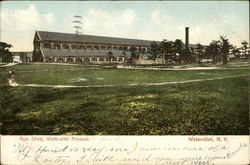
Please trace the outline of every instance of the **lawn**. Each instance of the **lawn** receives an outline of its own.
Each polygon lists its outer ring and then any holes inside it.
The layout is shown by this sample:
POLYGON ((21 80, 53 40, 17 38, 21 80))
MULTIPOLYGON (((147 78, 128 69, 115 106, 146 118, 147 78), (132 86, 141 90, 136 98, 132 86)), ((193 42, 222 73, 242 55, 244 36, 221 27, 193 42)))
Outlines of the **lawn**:
POLYGON ((19 73, 15 75, 15 79, 17 83, 22 84, 36 84, 59 85, 112 85, 124 84, 139 83, 155 83, 168 82, 189 80, 213 78, 246 74, 248 73, 248 69, 243 68, 241 69, 214 70, 205 70, 207 71, 201 70, 197 71, 191 70, 184 71, 166 70, 138 70, 116 69, 106 69, 100 68, 98 69, 82 68, 81 71, 77 70, 73 71, 59 72, 51 72, 19 73))
POLYGON ((64 65, 52 64, 54 65, 48 64, 20 64, 16 65, 7 67, 0 67, 0 84, 6 84, 7 82, 7 75, 9 70, 14 70, 18 72, 21 71, 31 71, 44 70, 44 69, 48 70, 65 69, 77 69, 84 68, 83 65, 64 65))
MULTIPOLYGON (((63 135, 147 135, 192 135, 196 134, 200 135, 229 134, 249 134, 249 81, 247 76, 208 81, 156 86, 142 86, 95 88, 52 88, 18 87, 0 86, 1 118, 1 133, 11 135, 20 134, 63 135)), ((18 83, 24 84, 28 83, 49 84, 72 84, 77 85, 100 84, 115 84, 141 82, 154 82, 177 81, 195 79, 211 78, 235 75, 245 74, 249 71, 245 69, 227 70, 179 71, 153 71, 106 69, 98 70, 93 70, 87 69, 83 71, 74 71, 53 73, 41 72, 34 74, 17 74, 15 77, 18 83), (71 81, 78 78, 87 79, 83 81, 71 81)), ((15 66, 17 70, 19 66, 15 66)))

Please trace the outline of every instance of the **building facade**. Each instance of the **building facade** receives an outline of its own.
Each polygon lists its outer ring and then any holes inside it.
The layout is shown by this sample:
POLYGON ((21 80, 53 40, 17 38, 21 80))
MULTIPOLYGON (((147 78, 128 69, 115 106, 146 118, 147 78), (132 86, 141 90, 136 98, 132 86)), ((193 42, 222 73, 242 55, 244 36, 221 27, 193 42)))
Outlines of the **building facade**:
MULTIPOLYGON (((133 47, 137 52, 142 52, 146 55, 148 53, 150 45, 154 41, 143 40, 129 39, 121 38, 107 37, 87 35, 80 35, 64 33, 49 32, 43 31, 36 31, 35 34, 33 44, 34 44, 33 57, 33 62, 42 62, 65 63, 90 63, 94 64, 113 63, 123 63, 127 62, 131 59, 131 55, 130 48, 133 47)), ((158 63, 164 63, 164 60, 157 59, 158 63)), ((162 57, 158 57, 162 59, 162 57)))

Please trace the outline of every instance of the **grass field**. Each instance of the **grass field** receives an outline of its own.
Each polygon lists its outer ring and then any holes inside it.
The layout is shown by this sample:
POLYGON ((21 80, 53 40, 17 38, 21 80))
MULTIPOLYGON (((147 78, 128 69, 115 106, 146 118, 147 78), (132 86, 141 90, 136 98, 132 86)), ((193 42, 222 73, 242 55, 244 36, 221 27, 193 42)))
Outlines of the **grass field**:
MULTIPOLYGON (((72 66, 70 65, 64 67, 66 68, 73 68, 75 67, 82 68, 81 71, 52 72, 48 72, 20 73, 15 75, 15 79, 17 83, 24 84, 36 84, 59 85, 115 85, 120 84, 143 83, 155 83, 168 82, 189 80, 200 79, 213 78, 229 76, 237 75, 242 74, 248 74, 248 68, 237 69, 217 70, 203 70, 195 71, 191 70, 183 71, 179 71, 171 70, 173 71, 155 70, 143 70, 145 71, 137 70, 113 69, 98 69, 84 68, 79 65, 72 66)), ((18 70, 27 70, 29 65, 18 65, 7 69, 18 70)), ((44 65, 43 69, 58 69, 63 67, 59 65, 44 65)), ((42 65, 34 65, 30 65, 31 69, 42 69, 42 65)), ((0 83, 7 83, 7 79, 4 77, 0 83)))
MULTIPOLYGON (((248 76, 242 76, 240 77, 223 79, 219 80, 155 86, 130 86, 98 88, 48 88, 26 87, 12 87, 4 85, 0 85, 1 119, 1 134, 36 134, 59 135, 63 134, 70 135, 140 135, 192 135, 197 134, 201 135, 210 134, 249 134, 249 81, 248 76)), ((96 70, 86 68, 86 70, 80 71, 54 72, 24 73, 15 75, 16 83, 25 84, 42 84, 65 85, 116 84, 121 84, 151 82, 167 82, 198 79, 214 78, 244 74, 248 74, 248 69, 209 70, 195 71, 163 71, 106 69, 96 70)), ((80 66, 40 65, 18 65, 12 67, 16 70, 24 70, 32 67, 32 69, 53 69, 59 67, 82 67, 80 66)), ((0 80, 1 84, 7 84, 7 79, 3 75, 0 80)), ((7 68, 0 68, 0 73, 6 73, 7 68)))

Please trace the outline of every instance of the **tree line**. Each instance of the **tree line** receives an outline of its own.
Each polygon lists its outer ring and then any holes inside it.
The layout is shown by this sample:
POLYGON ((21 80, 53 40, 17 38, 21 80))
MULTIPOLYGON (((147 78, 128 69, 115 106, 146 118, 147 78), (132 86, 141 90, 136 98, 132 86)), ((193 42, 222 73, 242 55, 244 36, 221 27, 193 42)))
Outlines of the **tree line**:
MULTIPOLYGON (((219 40, 213 40, 210 44, 205 46, 198 43, 195 45, 187 48, 184 43, 179 38, 174 41, 170 41, 165 39, 160 42, 152 42, 149 48, 148 54, 150 54, 149 58, 152 60, 156 60, 156 58, 161 57, 165 59, 165 64, 171 64, 175 63, 180 64, 197 63, 201 63, 205 58, 208 62, 209 58, 212 62, 214 64, 221 62, 225 65, 228 61, 228 55, 233 54, 236 59, 240 59, 243 53, 245 58, 248 58, 250 52, 249 51, 248 42, 242 40, 242 46, 239 48, 231 44, 227 38, 221 35, 219 40)), ((13 61, 13 56, 9 50, 13 46, 4 42, 0 42, 0 58, 4 64, 13 61)), ((133 60, 138 60, 140 56, 146 53, 145 49, 138 49, 133 46, 129 49, 131 57, 129 62, 133 62, 133 60)), ((113 56, 113 54, 110 50, 107 54, 111 59, 113 56)), ((127 59, 125 51, 123 53, 125 59, 127 59)))
MULTIPOLYGON (((149 52, 151 60, 154 60, 159 57, 163 57, 165 59, 165 63, 167 64, 171 64, 176 63, 180 64, 197 63, 201 63, 203 59, 209 60, 210 59, 211 60, 213 64, 220 62, 222 62, 224 66, 228 61, 228 55, 232 53, 235 57, 235 59, 240 59, 241 57, 241 49, 246 59, 249 56, 248 43, 245 41, 242 42, 242 47, 238 48, 230 43, 228 39, 221 35, 219 40, 213 40, 210 44, 205 46, 198 43, 197 44, 187 48, 184 43, 180 39, 176 39, 175 41, 164 40, 161 42, 152 42, 149 49, 149 52)), ((132 46, 130 50, 131 54, 131 58, 133 59, 137 59, 144 53, 146 53, 140 50, 136 50, 136 48, 132 46)))

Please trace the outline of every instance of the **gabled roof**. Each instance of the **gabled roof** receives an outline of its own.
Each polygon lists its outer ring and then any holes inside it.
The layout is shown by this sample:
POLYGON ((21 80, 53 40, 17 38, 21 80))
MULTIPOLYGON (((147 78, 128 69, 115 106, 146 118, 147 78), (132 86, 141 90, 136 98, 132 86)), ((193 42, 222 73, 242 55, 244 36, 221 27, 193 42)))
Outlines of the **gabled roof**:
MULTIPOLYGON (((62 41, 66 42, 70 42, 89 43, 110 44, 119 45, 125 45, 132 46, 130 45, 141 46, 150 46, 153 41, 151 40, 145 40, 133 39, 123 38, 107 37, 103 36, 83 35, 79 35, 67 33, 52 32, 44 31, 36 31, 36 33, 41 41, 57 41, 62 42, 62 41)), ((197 48, 197 44, 189 44, 189 47, 197 48)), ((162 42, 160 41, 154 41, 158 44, 160 44, 162 42)), ((182 45, 185 46, 185 45, 186 44, 182 45)))
MULTIPOLYGON (((45 41, 56 41, 75 42, 93 43, 108 44, 129 45, 146 46, 150 46, 150 44, 154 41, 146 40, 130 39, 124 38, 106 37, 102 36, 84 35, 80 35, 65 33, 52 32, 42 31, 37 31, 40 40, 45 41)), ((155 42, 159 42, 160 44, 160 40, 155 42)))

